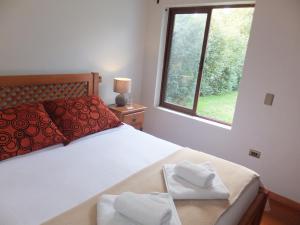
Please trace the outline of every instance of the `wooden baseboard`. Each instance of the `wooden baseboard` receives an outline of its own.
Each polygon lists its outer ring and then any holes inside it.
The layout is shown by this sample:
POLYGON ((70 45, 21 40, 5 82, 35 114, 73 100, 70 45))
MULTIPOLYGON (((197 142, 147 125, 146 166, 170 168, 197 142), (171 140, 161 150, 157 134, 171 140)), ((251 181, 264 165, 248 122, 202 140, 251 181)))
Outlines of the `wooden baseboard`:
POLYGON ((270 199, 279 203, 283 205, 296 211, 299 211, 300 213, 300 203, 297 202, 293 200, 287 198, 276 193, 270 191, 269 193, 269 197, 270 199))

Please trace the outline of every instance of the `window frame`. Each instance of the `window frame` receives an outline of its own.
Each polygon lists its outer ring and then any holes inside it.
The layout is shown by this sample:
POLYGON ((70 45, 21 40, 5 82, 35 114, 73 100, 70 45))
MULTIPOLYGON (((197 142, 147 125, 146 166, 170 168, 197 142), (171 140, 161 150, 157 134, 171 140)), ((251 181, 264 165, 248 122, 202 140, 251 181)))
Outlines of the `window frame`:
POLYGON ((168 22, 167 27, 165 47, 164 52, 164 56, 162 78, 161 86, 160 99, 159 106, 190 115, 193 116, 198 117, 215 122, 226 125, 231 126, 232 124, 226 122, 211 118, 203 116, 197 114, 197 108, 198 102, 200 95, 200 89, 205 58, 207 47, 210 28, 211 18, 212 13, 213 9, 222 8, 244 8, 255 7, 255 4, 236 4, 232 5, 222 5, 208 6, 186 7, 181 7, 169 8, 168 22), (169 65, 173 35, 175 19, 176 14, 191 14, 193 13, 206 13, 207 17, 202 47, 197 79, 196 84, 194 100, 192 109, 185 108, 185 107, 169 103, 165 101, 167 86, 169 65))

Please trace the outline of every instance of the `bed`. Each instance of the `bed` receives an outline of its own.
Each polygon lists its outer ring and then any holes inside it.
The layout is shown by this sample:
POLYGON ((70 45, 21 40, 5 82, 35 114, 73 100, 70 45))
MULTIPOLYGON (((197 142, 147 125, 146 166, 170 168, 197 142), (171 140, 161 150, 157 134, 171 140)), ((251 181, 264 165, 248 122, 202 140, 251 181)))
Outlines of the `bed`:
MULTIPOLYGON (((114 187, 123 188, 136 178, 136 174, 151 170, 151 166, 155 166, 159 162, 177 153, 182 147, 134 129, 127 125, 118 127, 84 137, 71 143, 67 146, 57 145, 46 148, 41 151, 13 158, 0 162, 0 224, 6 225, 73 224, 95 224, 95 197, 104 192, 113 191, 114 187), (86 216, 92 218, 90 222, 86 222, 82 219, 86 216), (90 204, 89 208, 84 206, 90 204)), ((98 95, 98 89, 101 78, 98 73, 70 74, 23 76, 0 76, 0 109, 24 103, 53 99, 92 95, 98 95)), ((216 225, 236 224, 243 225, 259 225, 267 197, 267 191, 260 187, 260 182, 258 178, 246 185, 238 199, 215 220, 216 225)), ((191 225, 186 223, 182 225, 191 225)))

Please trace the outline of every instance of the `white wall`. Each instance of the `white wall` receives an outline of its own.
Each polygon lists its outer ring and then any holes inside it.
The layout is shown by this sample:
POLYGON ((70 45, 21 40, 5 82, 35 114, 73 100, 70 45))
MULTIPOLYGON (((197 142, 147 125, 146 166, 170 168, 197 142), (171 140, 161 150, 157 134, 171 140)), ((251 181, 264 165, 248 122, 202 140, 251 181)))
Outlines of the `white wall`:
POLYGON ((159 93, 164 44, 164 29, 161 29, 161 25, 165 25, 165 17, 164 6, 172 6, 218 2, 222 1, 196 0, 162 0, 158 7, 153 0, 148 2, 148 18, 145 60, 142 97, 143 103, 149 107, 146 117, 145 131, 182 145, 197 149, 240 163, 253 169, 260 173, 264 184, 273 191, 300 202, 300 170, 299 166, 300 158, 300 93, 299 89, 300 79, 299 67, 300 51, 300 0, 257 0, 252 30, 245 64, 244 73, 240 88, 234 122, 231 130, 225 129, 219 126, 166 110, 157 107, 157 97, 159 93), (274 105, 270 107, 263 105, 264 97, 266 92, 275 93, 274 105), (260 160, 248 156, 249 147, 263 152, 260 160))
POLYGON ((41 0, 0 0, 0 75, 23 74, 57 73, 100 72, 103 76, 103 83, 101 87, 101 94, 106 102, 112 103, 115 96, 112 92, 112 83, 113 77, 126 76, 133 78, 133 87, 134 99, 138 101, 140 94, 144 38, 144 28, 145 0, 41 0))

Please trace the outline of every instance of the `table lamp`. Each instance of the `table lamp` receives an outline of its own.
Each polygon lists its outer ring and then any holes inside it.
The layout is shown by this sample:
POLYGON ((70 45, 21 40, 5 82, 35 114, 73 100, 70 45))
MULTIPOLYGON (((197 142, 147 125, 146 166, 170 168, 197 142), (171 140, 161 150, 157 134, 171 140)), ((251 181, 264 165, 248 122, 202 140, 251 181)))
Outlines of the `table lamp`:
POLYGON ((115 102, 118 107, 125 106, 127 103, 127 99, 124 94, 132 92, 131 91, 131 79, 127 78, 114 78, 114 89, 113 87, 114 92, 118 93, 120 94, 116 96, 115 101, 115 102))

